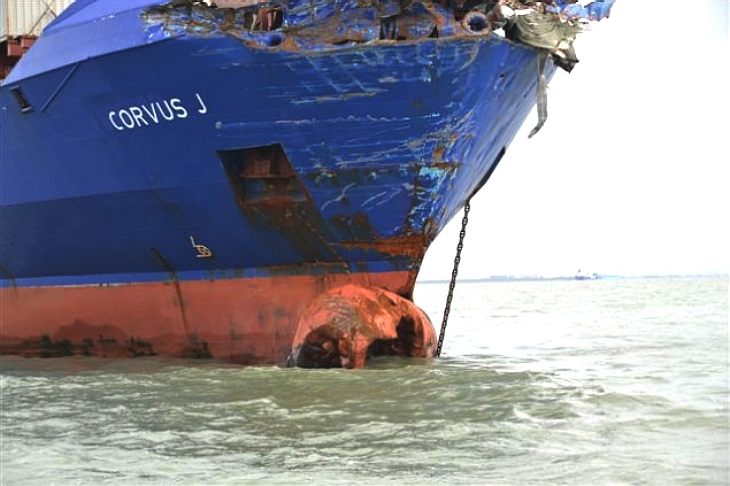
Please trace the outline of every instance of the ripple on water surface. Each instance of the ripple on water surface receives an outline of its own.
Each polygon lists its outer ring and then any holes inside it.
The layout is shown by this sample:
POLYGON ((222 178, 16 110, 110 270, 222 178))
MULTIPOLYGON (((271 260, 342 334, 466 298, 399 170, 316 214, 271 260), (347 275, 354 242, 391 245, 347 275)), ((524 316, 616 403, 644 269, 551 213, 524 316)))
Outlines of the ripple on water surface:
MULTIPOLYGON (((728 481, 727 362, 727 281, 715 279, 595 282, 523 282, 460 285, 443 360, 378 359, 366 371, 305 370, 270 367, 242 368, 218 364, 149 358, 123 361, 71 358, 40 360, 2 358, 2 484, 130 482, 137 483, 298 483, 305 480, 323 483, 520 483, 675 482, 723 484, 728 481)), ((445 289, 438 284, 418 287, 417 301, 438 302, 445 289)), ((426 311, 438 317, 438 307, 426 311)))

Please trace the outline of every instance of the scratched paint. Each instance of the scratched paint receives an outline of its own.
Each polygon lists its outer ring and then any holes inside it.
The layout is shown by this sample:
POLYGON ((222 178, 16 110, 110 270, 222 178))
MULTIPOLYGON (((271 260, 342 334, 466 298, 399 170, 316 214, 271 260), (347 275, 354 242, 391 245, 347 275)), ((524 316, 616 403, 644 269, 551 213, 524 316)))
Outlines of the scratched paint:
MULTIPOLYGON (((220 299, 200 300, 201 290, 188 290, 190 281, 270 277, 282 282, 297 273, 339 276, 335 282, 350 283, 359 275, 374 283, 381 272, 398 271, 407 277, 397 282, 380 279, 380 286, 403 296, 411 296, 417 269, 428 243, 458 208, 460 197, 474 176, 459 168, 474 163, 459 135, 464 126, 480 130, 479 113, 466 107, 471 103, 483 104, 490 94, 482 90, 469 100, 472 79, 491 76, 485 60, 500 52, 528 65, 532 52, 497 39, 455 39, 335 49, 327 58, 298 52, 251 50, 231 36, 195 37, 185 41, 159 44, 130 54, 166 59, 198 59, 200 66, 185 76, 205 101, 208 112, 173 123, 120 131, 109 125, 107 113, 119 106, 133 106, 145 93, 134 84, 117 85, 114 95, 96 99, 99 124, 78 131, 97 134, 104 125, 112 135, 102 135, 92 194, 80 195, 72 176, 84 170, 73 157, 44 196, 52 203, 37 204, 11 189, 7 198, 19 204, 3 207, 5 227, 3 264, 25 290, 6 332, 29 354, 43 334, 64 343, 59 328, 79 318, 93 327, 112 323, 127 334, 117 341, 128 352, 131 338, 148 341, 155 353, 182 356, 211 356, 244 363, 282 361, 290 350, 300 307, 288 305, 286 315, 274 327, 266 316, 290 287, 278 288, 272 298, 259 304, 232 298, 216 309, 204 309, 220 299), (284 149, 305 197, 280 204, 238 203, 222 165, 221 150, 267 145, 278 142, 284 149), (128 286, 108 287, 104 306, 80 312, 42 294, 44 315, 54 316, 44 328, 25 327, 40 306, 27 307, 39 290, 26 287, 31 281, 44 286, 80 282, 65 275, 88 275, 109 285, 126 281, 128 286), (119 310, 140 279, 155 279, 162 267, 149 249, 156 248, 175 271, 175 283, 157 289, 164 316, 156 317, 155 305, 121 311, 112 317, 106 310, 112 301, 119 310), (42 252, 34 241, 34 228, 54 228, 62 220, 66 228, 54 241, 54 252, 42 252), (237 97, 223 96, 244 83, 256 71, 268 81, 253 97, 242 91, 237 97), (128 160, 151 160, 154 180, 130 171, 128 160), (215 250, 213 259, 198 259, 189 236, 215 250), (98 251, 75 257, 79 233, 98 251), (132 322, 143 315, 153 334, 140 334, 132 322), (234 334, 219 331, 227 313, 237 326, 234 334), (293 86, 281 72, 301 73, 293 86), (109 157, 103 147, 110 145, 123 157, 109 157), (202 89, 214 78, 220 78, 215 90, 202 89), (122 192, 118 174, 125 174, 127 189, 122 192), (248 324, 250 311, 263 317, 248 324), (349 93, 376 93, 371 96, 343 96, 349 93)), ((70 145, 57 144, 53 155, 30 143, 13 149, 9 171, 32 156, 35 163, 77 150, 70 145)), ((62 349, 111 355, 110 348, 83 346, 85 335, 62 349)), ((61 96, 54 107, 70 119, 88 120, 61 96)), ((322 284, 296 283, 309 291, 302 305, 333 284, 325 280, 322 284)), ((162 64, 156 74, 162 86, 175 83, 169 76, 176 71, 162 64)), ((84 308, 87 293, 80 290, 64 301, 84 308)), ((521 92, 530 91, 534 76, 529 72, 517 83, 521 92)), ((108 59, 99 59, 99 72, 114 68, 108 59)), ((81 86, 69 83, 67 94, 74 97, 81 86)), ((129 59, 127 64, 152 66, 142 59, 129 59)), ((25 139, 14 124, 9 134, 25 139)), ((509 119, 510 129, 517 130, 518 119, 509 119)), ((31 97, 35 86, 28 82, 28 92, 31 97)))

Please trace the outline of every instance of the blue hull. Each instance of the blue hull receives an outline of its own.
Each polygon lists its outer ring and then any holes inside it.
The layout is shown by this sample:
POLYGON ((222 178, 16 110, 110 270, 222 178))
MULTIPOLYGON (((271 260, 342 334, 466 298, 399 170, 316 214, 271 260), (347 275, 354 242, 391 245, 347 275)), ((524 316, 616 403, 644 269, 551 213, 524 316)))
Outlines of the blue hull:
MULTIPOLYGON (((347 46, 325 52, 299 52, 253 48, 227 35, 166 35, 152 42, 103 55, 34 73, 34 62, 43 67, 50 46, 39 41, 37 61, 32 51, 0 89, 1 170, 0 245, 3 285, 24 286, 160 281, 173 267, 179 279, 240 278, 304 272, 379 272, 417 269, 424 252, 410 248, 420 240, 423 250, 470 196, 515 135, 534 103, 537 74, 536 51, 493 36, 425 40, 387 45, 347 46), (300 214, 287 214, 286 209, 243 208, 225 166, 225 155, 245 148, 280 145, 296 174, 297 189, 289 192, 300 214), (23 113, 11 90, 19 87, 32 110, 23 113), (209 248, 213 258, 199 258, 190 239, 209 248), (404 237, 414 238, 399 252, 397 247, 404 237)), ((137 27, 127 38, 143 37, 152 28, 141 20, 140 11, 129 11, 119 21, 137 27)), ((50 34, 47 42, 82 34, 88 23, 50 34)))

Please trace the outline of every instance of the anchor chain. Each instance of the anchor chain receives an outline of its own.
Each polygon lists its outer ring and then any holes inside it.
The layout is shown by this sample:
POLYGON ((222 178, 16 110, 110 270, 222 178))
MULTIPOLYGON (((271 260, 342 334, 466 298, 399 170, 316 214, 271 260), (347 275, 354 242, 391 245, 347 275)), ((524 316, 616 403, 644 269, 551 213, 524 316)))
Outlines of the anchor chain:
POLYGON ((464 214, 462 220, 462 225, 459 237, 456 254, 454 261, 454 265, 448 293, 441 327, 435 354, 436 357, 440 357, 443 345, 447 325, 449 316, 459 268, 468 221, 468 217, 470 209, 470 198, 466 200, 464 208, 464 214))

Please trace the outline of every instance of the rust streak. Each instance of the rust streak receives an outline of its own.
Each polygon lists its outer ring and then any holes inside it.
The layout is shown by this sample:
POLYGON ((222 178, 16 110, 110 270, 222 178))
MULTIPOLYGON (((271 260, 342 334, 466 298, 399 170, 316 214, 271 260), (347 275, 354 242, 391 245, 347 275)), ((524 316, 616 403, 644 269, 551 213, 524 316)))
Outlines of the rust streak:
POLYGON ((160 251, 155 248, 151 248, 150 250, 156 258, 162 265, 168 273, 175 289, 176 298, 180 309, 185 335, 191 337, 189 324, 182 292, 176 271, 167 259, 166 260, 160 251))
POLYGON ((9 280, 11 285, 13 288, 17 288, 15 277, 7 268, 2 265, 0 265, 0 274, 2 274, 6 276, 4 277, 0 277, 1 278, 5 278, 9 280))
POLYGON ((372 241, 342 241, 342 246, 346 248, 366 250, 373 250, 384 254, 396 256, 405 256, 416 259, 421 258, 425 253, 427 246, 427 240, 425 234, 412 234, 393 237, 376 239, 372 241))

